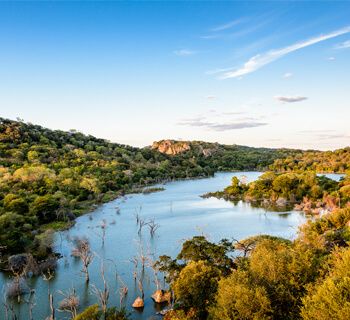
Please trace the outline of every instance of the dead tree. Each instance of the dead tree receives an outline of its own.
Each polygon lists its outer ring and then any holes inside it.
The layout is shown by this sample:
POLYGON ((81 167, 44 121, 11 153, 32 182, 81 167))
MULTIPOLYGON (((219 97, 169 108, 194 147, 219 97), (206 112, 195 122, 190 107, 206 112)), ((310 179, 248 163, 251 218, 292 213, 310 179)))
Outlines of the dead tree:
POLYGON ((141 299, 144 300, 144 291, 143 287, 142 278, 140 277, 138 281, 138 285, 141 295, 141 299))
POLYGON ((92 290, 93 294, 95 294, 99 301, 101 306, 104 318, 106 320, 108 302, 110 293, 109 287, 106 281, 105 277, 104 266, 102 262, 101 267, 101 275, 103 282, 103 290, 98 289, 95 285, 92 285, 92 290))
POLYGON ((143 227, 147 225, 149 223, 143 219, 140 218, 139 221, 139 225, 138 234, 141 235, 143 227))
POLYGON ((142 209, 141 205, 138 209, 135 209, 135 214, 134 214, 136 219, 136 223, 138 226, 140 219, 140 213, 142 209))
POLYGON ((245 258, 252 249, 253 249, 257 242, 257 239, 253 237, 251 239, 247 239, 243 241, 240 241, 236 239, 233 239, 234 242, 236 242, 235 249, 239 250, 243 252, 243 257, 245 258))
POLYGON ((8 261, 9 269, 11 270, 13 277, 12 281, 7 285, 6 293, 7 297, 13 298, 17 298, 18 304, 21 300, 21 296, 29 292, 29 288, 26 282, 26 278, 27 274, 31 272, 36 273, 38 269, 38 266, 35 260, 31 254, 19 254, 10 257, 8 261))
POLYGON ((31 290, 29 296, 27 300, 24 301, 28 304, 28 310, 29 320, 34 320, 33 315, 33 309, 35 306, 36 305, 35 300, 35 290, 31 290))
POLYGON ((122 307, 123 302, 125 299, 128 293, 128 288, 125 283, 119 275, 118 278, 119 282, 120 280, 121 286, 119 289, 120 301, 119 300, 120 304, 120 307, 122 307))
POLYGON ((49 269, 46 271, 48 272, 42 273, 42 276, 43 280, 47 282, 48 290, 48 300, 50 308, 50 316, 46 319, 53 320, 55 319, 55 310, 53 304, 53 296, 50 291, 50 282, 54 276, 54 273, 49 269))
POLYGON ((59 304, 59 306, 58 311, 63 312, 68 312, 71 316, 71 318, 75 318, 77 315, 77 310, 79 306, 79 298, 76 293, 75 289, 73 288, 72 290, 66 293, 61 291, 57 292, 60 294, 64 297, 63 299, 59 304))
POLYGON ((51 313, 49 317, 48 316, 48 320, 55 320, 55 312, 54 303, 53 296, 50 292, 49 296, 49 300, 50 312, 51 313))
MULTIPOLYGON (((133 258, 133 261, 137 261, 137 264, 139 263, 140 263, 141 267, 142 274, 144 274, 145 268, 149 260, 148 257, 148 255, 144 253, 144 249, 141 241, 137 241, 138 249, 138 255, 133 258)), ((137 265, 136 264, 136 269, 137 267, 137 265)))
POLYGON ((133 274, 134 280, 136 280, 137 276, 138 265, 139 261, 137 257, 136 256, 128 260, 134 265, 134 269, 133 274))
POLYGON ((107 225, 106 221, 107 220, 103 219, 101 224, 100 227, 102 232, 101 235, 102 242, 102 246, 104 246, 106 233, 107 225))
POLYGON ((158 264, 157 264, 149 258, 149 266, 152 268, 154 277, 154 281, 157 290, 161 290, 161 286, 159 278, 158 279, 159 268, 158 264))
POLYGON ((155 219, 150 219, 148 223, 147 224, 148 228, 149 227, 151 237, 153 238, 153 235, 154 237, 156 231, 160 226, 159 224, 155 223, 155 219))
POLYGON ((87 284, 89 281, 89 275, 88 268, 91 262, 93 261, 94 255, 91 250, 89 242, 87 239, 77 239, 75 248, 72 251, 72 255, 79 258, 82 262, 83 267, 81 271, 85 274, 85 280, 87 284))

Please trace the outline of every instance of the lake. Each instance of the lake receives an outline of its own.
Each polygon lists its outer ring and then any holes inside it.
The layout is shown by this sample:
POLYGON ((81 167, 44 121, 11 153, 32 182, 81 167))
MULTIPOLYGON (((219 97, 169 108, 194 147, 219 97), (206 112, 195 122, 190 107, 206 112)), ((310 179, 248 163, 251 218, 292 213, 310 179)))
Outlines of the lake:
MULTIPOLYGON (((95 211, 78 218, 74 227, 67 231, 57 233, 55 239, 55 250, 63 256, 58 262, 58 266, 55 276, 50 282, 50 287, 56 306, 63 297, 58 291, 66 291, 74 287, 80 298, 80 310, 98 301, 92 293, 92 284, 102 289, 102 281, 100 272, 102 260, 104 262, 105 274, 110 290, 110 306, 119 306, 120 297, 119 292, 121 281, 126 284, 129 290, 125 304, 132 314, 132 319, 157 319, 156 313, 157 309, 150 296, 155 289, 153 272, 147 268, 143 284, 145 293, 145 307, 142 313, 131 309, 132 303, 139 293, 133 277, 134 265, 131 261, 141 250, 154 260, 160 255, 165 254, 175 256, 180 251, 182 242, 196 235, 206 235, 210 241, 218 241, 223 238, 240 239, 253 235, 268 234, 293 239, 296 235, 299 225, 305 221, 305 217, 300 212, 271 212, 258 208, 252 208, 249 204, 240 202, 236 205, 230 202, 214 198, 204 199, 199 196, 205 193, 220 190, 229 185, 232 177, 245 175, 248 181, 255 180, 262 173, 256 172, 217 173, 211 178, 171 182, 164 185, 165 191, 148 194, 135 194, 120 198, 98 207, 95 211), (90 278, 89 288, 85 284, 80 261, 71 256, 74 237, 87 237, 96 256, 89 268, 90 278), (136 213, 144 220, 154 219, 160 226, 152 238, 147 227, 143 228, 141 235, 138 235, 138 228, 135 217, 136 213), (100 225, 104 219, 107 225, 104 245, 102 245, 101 230, 100 225)), ((44 319, 50 314, 47 295, 49 284, 40 277, 28 280, 30 287, 36 290, 36 305, 33 310, 35 320, 44 319)), ((19 320, 28 320, 28 304, 15 305, 19 320)), ((4 291, 8 276, 0 272, 0 287, 4 291)), ((57 319, 69 319, 69 314, 56 312, 57 319)), ((5 319, 3 305, 0 305, 0 320, 5 319)))

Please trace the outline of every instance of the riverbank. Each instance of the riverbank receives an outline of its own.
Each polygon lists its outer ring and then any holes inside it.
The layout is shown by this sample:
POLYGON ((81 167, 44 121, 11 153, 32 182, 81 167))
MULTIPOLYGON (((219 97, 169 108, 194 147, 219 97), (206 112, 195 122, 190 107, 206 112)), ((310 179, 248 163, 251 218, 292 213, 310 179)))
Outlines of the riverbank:
POLYGON ((234 202, 243 201, 250 204, 250 205, 276 211, 289 210, 303 211, 306 214, 316 215, 331 212, 348 202, 347 193, 342 191, 348 187, 339 179, 332 174, 328 176, 317 174, 311 172, 295 173, 282 173, 266 172, 256 181, 249 183, 236 177, 232 179, 231 184, 221 191, 211 192, 201 195, 201 197, 206 198, 214 197, 216 198, 234 202))
MULTIPOLYGON (((141 245, 145 256, 150 253, 153 261, 161 255, 176 256, 183 239, 188 239, 199 234, 205 234, 213 241, 220 241, 223 237, 240 239, 259 234, 268 234, 294 239, 298 228, 305 220, 304 215, 293 212, 287 215, 273 213, 266 215, 264 210, 241 204, 234 207, 231 203, 214 199, 201 199, 200 195, 211 190, 224 188, 234 176, 246 175, 250 181, 258 178, 261 172, 246 172, 226 173, 216 173, 214 177, 170 182, 166 184, 164 192, 129 194, 125 197, 120 197, 110 202, 100 205, 90 213, 77 217, 73 226, 67 230, 55 234, 53 248, 61 257, 57 262, 57 268, 53 278, 50 282, 50 288, 54 295, 54 301, 57 306, 62 298, 58 291, 67 292, 74 287, 81 300, 79 311, 96 302, 95 297, 89 294, 93 285, 103 289, 103 282, 101 278, 101 264, 105 265, 105 277, 111 293, 118 293, 122 285, 128 287, 128 297, 122 302, 132 314, 132 319, 144 320, 154 316, 159 310, 151 298, 156 288, 154 281, 154 273, 151 267, 146 266, 143 286, 145 297, 145 306, 142 313, 135 311, 130 307, 140 293, 134 278, 135 265, 131 262, 136 257, 140 257, 141 245), (84 237, 89 240, 91 249, 96 255, 89 267, 90 285, 86 286, 82 272, 82 263, 71 255, 74 245, 74 239, 84 237), (139 235, 135 213, 145 221, 154 220, 159 226, 152 238, 148 227, 144 227, 139 235), (106 226, 105 242, 102 246, 102 230, 100 226, 104 222, 106 226)), ((41 276, 26 279, 28 286, 36 291, 36 301, 47 301, 47 282, 41 276)), ((45 319, 49 313, 48 303, 36 304, 33 311, 35 319, 45 319)), ((18 320, 26 320, 28 305, 24 303, 15 306, 16 312, 21 315, 18 320)), ((0 278, 0 289, 10 282, 9 275, 1 273, 0 278)), ((119 294, 111 294, 110 305, 120 306, 119 294)), ((65 314, 56 313, 57 320, 64 319, 65 314)), ((138 275, 141 272, 139 262, 138 275)), ((163 277, 159 274, 160 282, 163 277)))

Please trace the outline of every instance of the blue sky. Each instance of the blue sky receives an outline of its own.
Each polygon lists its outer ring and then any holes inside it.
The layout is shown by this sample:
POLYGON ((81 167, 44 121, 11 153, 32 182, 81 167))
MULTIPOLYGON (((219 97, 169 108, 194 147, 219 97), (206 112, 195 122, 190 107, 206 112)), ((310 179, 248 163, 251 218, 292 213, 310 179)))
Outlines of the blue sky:
POLYGON ((350 145, 350 8, 350 2, 325 1, 223 2, 180 1, 76 2, 59 1, 29 2, 0 2, 0 116, 14 119, 20 117, 27 121, 55 129, 74 129, 113 141, 138 146, 150 145, 154 140, 166 138, 208 141, 255 146, 334 149, 350 145))

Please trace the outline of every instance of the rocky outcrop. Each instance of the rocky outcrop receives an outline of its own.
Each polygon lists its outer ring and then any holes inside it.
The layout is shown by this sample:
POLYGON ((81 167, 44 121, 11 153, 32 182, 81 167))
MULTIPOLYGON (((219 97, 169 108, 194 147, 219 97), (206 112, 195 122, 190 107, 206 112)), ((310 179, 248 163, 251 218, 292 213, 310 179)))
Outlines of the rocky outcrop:
POLYGON ((171 293, 168 291, 161 290, 157 290, 153 293, 152 298, 156 303, 166 303, 170 302, 171 298, 171 293))
POLYGON ((133 308, 138 308, 136 309, 143 308, 144 308, 144 301, 141 297, 137 297, 132 305, 133 308))
POLYGON ((165 140, 160 140, 162 141, 155 142, 153 143, 152 148, 152 149, 157 150, 162 153, 169 155, 174 155, 185 152, 191 149, 190 143, 185 141, 165 140))

